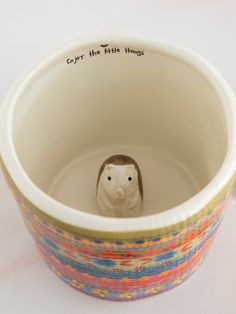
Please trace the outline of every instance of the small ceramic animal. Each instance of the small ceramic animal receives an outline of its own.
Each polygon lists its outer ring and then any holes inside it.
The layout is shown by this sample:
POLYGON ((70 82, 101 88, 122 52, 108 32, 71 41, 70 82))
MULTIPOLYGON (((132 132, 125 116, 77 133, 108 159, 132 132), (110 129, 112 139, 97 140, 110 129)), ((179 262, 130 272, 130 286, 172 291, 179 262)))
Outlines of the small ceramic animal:
POLYGON ((113 155, 104 161, 99 171, 97 181, 97 189, 96 193, 98 206, 102 215, 112 217, 135 217, 141 215, 143 206, 143 186, 141 172, 137 162, 132 158, 126 155, 113 155))

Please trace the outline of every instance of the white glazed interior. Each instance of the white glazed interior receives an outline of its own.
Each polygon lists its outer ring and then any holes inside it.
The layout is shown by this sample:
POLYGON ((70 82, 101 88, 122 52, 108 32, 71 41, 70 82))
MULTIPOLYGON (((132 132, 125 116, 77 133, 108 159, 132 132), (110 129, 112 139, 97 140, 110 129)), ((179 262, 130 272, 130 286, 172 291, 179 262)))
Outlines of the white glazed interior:
MULTIPOLYGON (((33 182, 43 190, 65 204, 87 212, 96 213, 96 177, 100 166, 104 159, 115 153, 125 153, 135 158, 141 167, 145 190, 143 215, 154 214, 178 205, 200 191, 212 178, 219 168, 226 153, 227 139, 223 111, 219 98, 212 87, 201 74, 188 65, 173 57, 145 49, 143 57, 125 53, 124 49, 129 45, 119 46, 124 52, 105 54, 106 50, 97 45, 90 46, 73 50, 48 68, 44 74, 39 76, 18 102, 13 119, 15 148, 21 163, 33 182), (64 61, 69 57, 84 54, 84 59, 75 64, 68 64, 64 61), (91 57, 87 52, 101 50, 99 55, 91 57), (179 162, 186 171, 180 171, 179 162)), ((139 45, 135 50, 144 50, 139 45)))
MULTIPOLYGON (((235 150, 235 130, 232 122, 235 117, 235 103, 231 91, 219 74, 209 65, 199 57, 185 50, 161 43, 157 44, 141 41, 105 39, 92 43, 77 44, 64 50, 41 65, 26 78, 8 97, 3 105, 1 116, 2 141, 1 146, 1 155, 9 171, 22 193, 39 208, 61 220, 79 226, 94 229, 120 231, 162 227, 179 221, 198 211, 217 193, 232 175, 235 169, 235 162, 232 157, 235 150), (96 213, 96 209, 89 207, 89 195, 95 204, 93 181, 96 177, 98 169, 104 158, 119 152, 128 154, 136 158, 142 168, 148 169, 147 164, 154 179, 144 181, 144 188, 147 192, 143 218, 115 219, 89 214, 96 213), (84 174, 78 182, 78 194, 87 181, 87 199, 75 206, 69 202, 62 203, 49 196, 52 192, 55 181, 71 165, 75 164, 79 159, 77 171, 84 174), (158 206, 158 188, 164 180, 170 184, 162 203, 158 206), (106 54, 100 45, 105 43, 112 47, 120 48, 121 52, 106 54), (164 169, 156 183, 155 179, 159 174, 154 161, 161 162, 163 153, 165 157, 162 165, 164 169), (125 53, 124 47, 145 51, 143 56, 125 53), (84 54, 84 59, 74 64, 67 64, 66 59, 84 54), (176 190, 182 191, 188 187, 187 181, 192 186, 187 193, 183 193, 180 199, 176 199, 176 190), (172 178, 170 168, 174 166, 181 175, 172 178), (101 50, 98 56, 89 57, 88 52, 92 50, 101 50), (183 185, 179 179, 186 175, 187 180, 183 185), (82 161, 87 160, 86 172, 82 161), (153 153, 152 162, 147 158, 153 153), (154 200, 150 191, 157 196, 154 200), (168 159, 173 161, 169 166, 168 159)), ((63 189, 67 195, 76 182, 74 178, 63 189)))

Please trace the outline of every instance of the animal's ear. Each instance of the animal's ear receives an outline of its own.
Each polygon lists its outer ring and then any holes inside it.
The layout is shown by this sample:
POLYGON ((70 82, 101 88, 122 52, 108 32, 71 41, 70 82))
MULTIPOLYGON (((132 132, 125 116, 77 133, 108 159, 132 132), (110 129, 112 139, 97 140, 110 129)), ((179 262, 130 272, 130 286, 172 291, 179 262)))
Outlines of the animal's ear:
POLYGON ((112 164, 107 164, 106 167, 107 170, 110 170, 112 168, 112 164))
POLYGON ((125 168, 132 169, 132 170, 136 168, 135 167, 133 164, 127 164, 129 165, 124 165, 125 168))

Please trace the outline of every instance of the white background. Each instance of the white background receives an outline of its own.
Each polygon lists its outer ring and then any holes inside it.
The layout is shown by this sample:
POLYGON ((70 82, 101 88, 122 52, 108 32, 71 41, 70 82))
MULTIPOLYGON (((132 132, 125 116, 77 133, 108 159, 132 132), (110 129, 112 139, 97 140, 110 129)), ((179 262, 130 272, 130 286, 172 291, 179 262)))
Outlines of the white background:
MULTIPOLYGON (((222 0, 172 0, 141 0, 108 0, 94 1, 90 0, 60 1, 0 0, 0 101, 2 101, 8 89, 18 76, 61 47, 82 36, 98 34, 120 34, 166 41, 183 45, 199 53, 214 65, 224 76, 235 92, 236 88, 236 1, 222 0)), ((2 176, 0 176, 0 313, 6 314, 22 313, 26 314, 41 313, 77 313, 82 314, 105 313, 150 313, 170 314, 174 313, 229 314, 236 314, 236 202, 232 200, 207 259, 197 272, 187 281, 173 290, 148 299, 127 303, 117 303, 100 300, 82 294, 66 285, 55 276, 41 260, 25 227, 15 202, 8 190, 2 176)))

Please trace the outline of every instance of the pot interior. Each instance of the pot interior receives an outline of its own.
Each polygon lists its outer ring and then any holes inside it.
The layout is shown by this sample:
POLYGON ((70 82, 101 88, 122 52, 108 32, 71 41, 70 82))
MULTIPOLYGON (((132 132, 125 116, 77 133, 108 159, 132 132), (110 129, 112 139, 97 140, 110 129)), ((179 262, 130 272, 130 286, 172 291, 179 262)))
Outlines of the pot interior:
POLYGON ((137 161, 141 169, 144 189, 144 216, 167 210, 187 200, 204 188, 217 173, 225 157, 227 148, 227 132, 221 99, 208 81, 200 72, 184 61, 162 51, 151 48, 119 43, 115 44, 104 43, 103 48, 100 44, 86 45, 61 54, 33 76, 25 88, 15 107, 13 119, 13 129, 14 143, 17 155, 26 173, 39 188, 62 203, 82 211, 98 214, 96 199, 96 180, 101 163, 108 157, 116 153, 129 155, 137 161))

